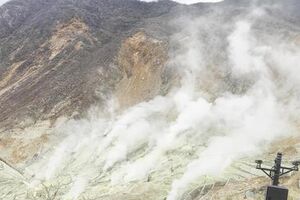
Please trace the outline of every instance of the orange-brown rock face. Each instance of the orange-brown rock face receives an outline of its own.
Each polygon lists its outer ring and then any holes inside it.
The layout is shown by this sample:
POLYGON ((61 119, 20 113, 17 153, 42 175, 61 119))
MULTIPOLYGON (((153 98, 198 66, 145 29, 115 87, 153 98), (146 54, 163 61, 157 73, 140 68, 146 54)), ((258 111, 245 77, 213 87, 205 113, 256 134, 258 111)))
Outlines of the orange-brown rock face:
POLYGON ((118 63, 122 70, 124 75, 117 88, 116 95, 119 102, 121 108, 131 106, 145 100, 148 100, 160 93, 162 86, 162 78, 164 69, 167 59, 167 45, 163 42, 155 39, 148 36, 143 32, 139 32, 124 41, 120 50, 118 58, 118 63))
MULTIPOLYGON (((74 18, 71 21, 65 24, 60 24, 56 27, 56 31, 55 32, 52 36, 49 42, 50 50, 51 50, 51 54, 49 59, 53 59, 56 56, 69 45, 79 37, 83 37, 88 39, 93 44, 92 37, 89 33, 90 31, 88 26, 84 23, 78 19, 74 18)), ((83 42, 79 41, 74 45, 75 50, 80 50, 82 47, 82 43, 83 42)))
POLYGON ((20 60, 15 57, 24 47, 22 46, 9 55, 11 63, 1 75, 0 86, 0 122, 5 122, 4 125, 8 124, 13 125, 29 117, 35 120, 39 118, 55 118, 63 113, 70 114, 86 103, 88 108, 94 89, 86 85, 90 84, 86 79, 83 66, 79 61, 80 54, 84 51, 84 47, 88 45, 93 46, 96 39, 91 36, 89 28, 84 22, 76 18, 73 18, 66 22, 61 22, 56 25, 48 38, 32 52, 20 60), (86 95, 81 91, 87 91, 86 87, 90 88, 90 95, 86 95), (85 95, 85 99, 81 98, 85 95))
MULTIPOLYGON (((114 93, 116 88, 123 88, 128 85, 136 85, 137 81, 125 75, 121 86, 116 85, 123 77, 120 69, 132 69, 132 73, 136 73, 135 68, 139 65, 144 66, 145 70, 138 77, 155 82, 145 73, 151 69, 156 72, 150 74, 158 77, 159 70, 151 67, 160 67, 164 64, 152 64, 162 60, 160 54, 163 44, 157 41, 143 38, 134 46, 134 40, 140 38, 125 39, 141 29, 167 39, 168 33, 160 24, 166 20, 171 8, 178 4, 171 2, 166 2, 150 4, 132 1, 115 0, 103 1, 61 1, 29 0, 10 2, 0 7, 0 126, 8 129, 18 127, 18 124, 28 120, 34 123, 40 120, 54 120, 61 116, 72 116, 77 115, 84 116, 88 109, 95 104, 101 106, 105 105, 105 101, 114 93), (125 65, 120 68, 115 67, 116 60, 124 55, 123 59, 134 59, 125 55, 133 51, 140 52, 134 66, 125 65), (124 39, 125 41, 119 56, 119 51, 124 39), (128 46, 133 49, 125 50, 128 46)), ((137 96, 144 96, 140 88, 137 96)), ((153 84, 146 81, 148 86, 153 84)), ((157 88, 159 83, 152 87, 157 88)), ((138 100, 131 103, 140 102, 138 100)))

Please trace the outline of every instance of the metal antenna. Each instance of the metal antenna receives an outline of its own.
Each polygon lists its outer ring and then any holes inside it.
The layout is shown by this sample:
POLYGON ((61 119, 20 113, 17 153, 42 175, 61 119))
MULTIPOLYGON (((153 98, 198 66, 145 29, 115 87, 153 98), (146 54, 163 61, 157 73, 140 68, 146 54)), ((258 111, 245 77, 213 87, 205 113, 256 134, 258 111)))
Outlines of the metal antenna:
POLYGON ((292 162, 293 166, 294 167, 285 167, 281 166, 282 158, 282 153, 278 153, 275 162, 274 166, 271 168, 266 168, 262 167, 263 160, 257 160, 255 161, 257 165, 256 168, 262 170, 266 175, 272 179, 272 185, 267 187, 266 196, 266 200, 288 200, 288 192, 289 192, 287 188, 278 186, 279 184, 279 178, 284 175, 293 171, 299 171, 299 169, 300 161, 296 161, 292 162))
POLYGON ((263 171, 266 175, 272 179, 272 185, 274 186, 278 186, 279 184, 279 179, 280 177, 293 171, 299 171, 299 169, 300 161, 296 161, 292 162, 293 166, 294 167, 285 167, 281 166, 282 158, 282 153, 278 153, 276 158, 274 166, 271 168, 266 168, 262 167, 263 160, 258 160, 254 161, 257 163, 256 169, 259 169, 263 171))

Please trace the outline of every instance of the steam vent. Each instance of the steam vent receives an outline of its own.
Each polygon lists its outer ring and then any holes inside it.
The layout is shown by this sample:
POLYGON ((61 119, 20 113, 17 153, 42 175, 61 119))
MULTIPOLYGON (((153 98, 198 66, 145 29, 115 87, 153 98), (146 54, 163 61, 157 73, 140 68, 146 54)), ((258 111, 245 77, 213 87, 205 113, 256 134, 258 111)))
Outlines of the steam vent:
POLYGON ((276 189, 280 188, 290 200, 300 200, 300 174, 298 170, 300 155, 300 0, 0 0, 0 200, 265 200, 267 195, 277 200, 276 189))

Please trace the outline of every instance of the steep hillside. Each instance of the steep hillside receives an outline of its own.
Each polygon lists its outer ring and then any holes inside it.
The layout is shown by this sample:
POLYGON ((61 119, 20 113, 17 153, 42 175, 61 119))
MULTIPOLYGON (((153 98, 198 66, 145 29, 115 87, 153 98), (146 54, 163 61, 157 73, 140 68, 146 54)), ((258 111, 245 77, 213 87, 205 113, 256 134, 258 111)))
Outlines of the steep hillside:
MULTIPOLYGON (((140 2, 116 0, 110 1, 41 1, 29 0, 27 1, 12 1, 1 7, 0 14, 1 18, 0 43, 1 97, 0 120, 3 125, 17 123, 29 118, 33 120, 55 118, 64 114, 71 115, 76 111, 85 111, 90 105, 102 102, 109 94, 117 81, 122 77, 116 61, 121 44, 124 39, 134 34, 140 29, 148 18, 154 18, 166 14, 175 4, 170 2, 145 4, 140 2)), ((159 24, 151 24, 155 29, 159 24)))

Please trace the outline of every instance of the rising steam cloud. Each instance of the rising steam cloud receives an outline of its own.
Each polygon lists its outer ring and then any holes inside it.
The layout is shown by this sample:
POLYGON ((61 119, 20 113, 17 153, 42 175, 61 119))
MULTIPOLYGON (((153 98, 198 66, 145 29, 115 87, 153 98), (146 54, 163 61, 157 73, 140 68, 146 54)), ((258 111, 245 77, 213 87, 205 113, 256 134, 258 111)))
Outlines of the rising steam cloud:
POLYGON ((120 114, 91 111, 90 119, 70 120, 57 125, 57 131, 65 138, 42 161, 31 166, 28 170, 32 171, 40 181, 56 179, 66 173, 72 177, 73 183, 64 199, 75 199, 88 190, 90 181, 98 177, 109 177, 111 185, 128 184, 132 181, 144 181, 152 172, 162 170, 159 164, 165 159, 169 160, 169 153, 181 149, 192 147, 197 157, 190 160, 188 164, 184 167, 185 171, 180 178, 174 180, 167 198, 169 200, 179 199, 184 192, 189 189, 190 184, 205 176, 218 177, 234 162, 241 158, 258 154, 260 150, 264 150, 274 139, 291 135, 295 132, 295 123, 297 119, 299 90, 300 79, 297 67, 300 62, 300 51, 299 47, 288 42, 279 40, 276 35, 269 35, 266 40, 261 39, 255 28, 256 21, 264 17, 264 10, 256 10, 248 15, 236 20, 231 24, 220 24, 214 19, 220 17, 213 14, 195 19, 184 17, 176 20, 174 24, 182 26, 182 32, 173 35, 171 41, 177 48, 172 52, 169 67, 174 68, 181 77, 180 86, 174 88, 166 96, 158 96, 148 102, 144 102, 132 107, 120 114), (292 91, 287 97, 286 90, 292 91))

